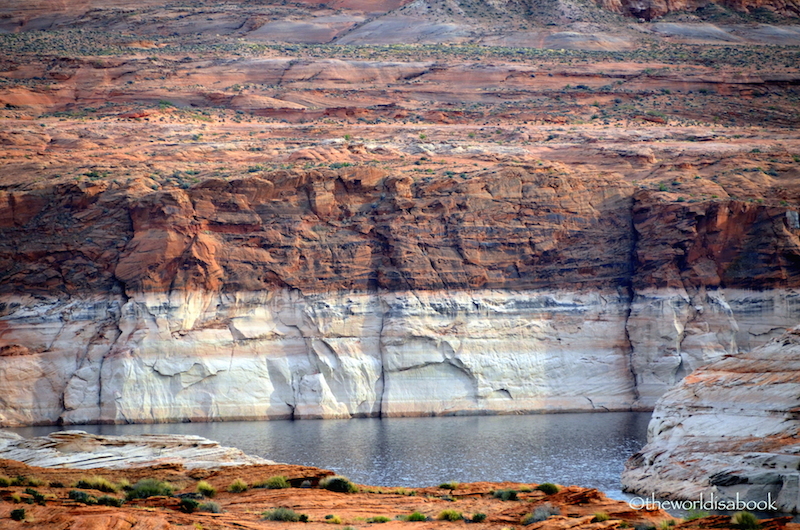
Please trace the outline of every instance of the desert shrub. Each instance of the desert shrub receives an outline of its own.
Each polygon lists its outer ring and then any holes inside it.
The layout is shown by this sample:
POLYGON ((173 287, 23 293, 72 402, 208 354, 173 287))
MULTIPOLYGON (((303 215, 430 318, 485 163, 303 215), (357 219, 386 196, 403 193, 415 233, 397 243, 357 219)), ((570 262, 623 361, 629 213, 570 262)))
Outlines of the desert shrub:
POLYGON ((659 525, 659 529, 662 530, 669 530, 676 525, 676 521, 672 519, 668 520, 663 520, 659 525))
POLYGON ((547 520, 551 515, 560 515, 560 510, 549 503, 545 503, 535 509, 532 513, 525 515, 522 519, 521 524, 526 525, 547 520))
POLYGON ((233 493, 240 493, 246 491, 249 487, 247 483, 241 479, 237 478, 228 486, 227 491, 233 493))
POLYGON ((180 509, 186 513, 192 513, 197 510, 199 506, 199 502, 194 499, 185 497, 180 500, 180 509))
POLYGON ((26 488, 25 493, 31 496, 31 501, 41 505, 46 505, 46 500, 45 495, 32 488, 28 487, 30 488, 26 488))
POLYGON ((11 498, 12 502, 17 503, 17 504, 21 502, 22 502, 21 495, 20 497, 19 493, 13 493, 11 496, 11 498))
POLYGON ((512 489, 502 489, 494 492, 493 497, 500 499, 503 501, 508 501, 517 500, 517 491, 512 489))
POLYGON ((471 520, 472 522, 476 523, 480 523, 485 521, 487 516, 486 514, 480 512, 476 512, 478 513, 473 514, 471 520))
POLYGON ((89 505, 93 505, 98 503, 98 499, 84 491, 78 490, 72 490, 68 493, 68 497, 73 500, 89 505))
POLYGON ((108 495, 103 495, 97 499, 97 504, 102 505, 116 507, 120 507, 124 503, 124 499, 108 495))
POLYGON ((550 483, 542 483, 537 486, 536 489, 543 492, 547 495, 555 494, 559 491, 559 487, 557 485, 550 483))
POLYGON ((406 521, 426 521, 427 517, 423 514, 417 511, 416 511, 411 514, 405 517, 406 521))
POLYGON ((201 512, 217 513, 221 513, 221 508, 219 504, 213 501, 210 501, 199 504, 197 510, 201 512))
POLYGON ((146 498, 154 496, 171 496, 173 493, 175 488, 169 483, 155 479, 149 478, 140 480, 134 485, 133 485, 126 495, 127 500, 146 498))
POLYGON ((108 493, 115 493, 121 489, 117 485, 105 478, 100 476, 92 476, 88 477, 82 477, 72 486, 74 487, 84 489, 92 489, 108 493))
POLYGON ((369 523, 385 523, 390 521, 391 519, 385 516, 373 516, 375 517, 368 518, 367 521, 369 523))
POLYGON ((197 492, 208 498, 213 498, 217 492, 216 488, 206 481, 202 480, 197 483, 197 492))
POLYGON ((533 491, 533 489, 529 486, 522 486, 521 488, 520 486, 519 492, 524 493, 529 493, 533 491))
POLYGON ((739 511, 734 514, 731 519, 731 523, 744 530, 757 530, 760 526, 758 518, 752 513, 747 511, 739 511))
POLYGON ((454 490, 458 488, 459 484, 460 483, 456 481, 452 481, 450 482, 446 482, 439 485, 439 488, 443 489, 454 490))
POLYGON ((40 487, 46 485, 46 481, 42 479, 35 477, 26 477, 25 483, 29 486, 36 487, 40 487))
POLYGON ((26 516, 26 510, 23 508, 19 508, 11 511, 10 515, 11 519, 15 520, 16 521, 21 521, 25 520, 26 516))
POLYGON ((279 489, 283 489, 291 487, 286 477, 284 476, 274 476, 253 485, 254 488, 279 489))
MULTIPOLYGON (((266 520, 288 522, 301 522, 301 518, 305 514, 299 514, 290 508, 280 507, 262 513, 262 518, 266 520)), ((307 521, 307 516, 304 517, 307 521)))
POLYGON ((343 476, 331 476, 323 479, 320 483, 320 487, 335 492, 350 493, 354 493, 358 491, 358 487, 347 478, 343 476))
POLYGON ((65 487, 63 483, 59 481, 53 481, 48 485, 52 488, 63 488, 65 487))
POLYGON ((437 516, 438 520, 450 521, 455 522, 453 521, 458 521, 462 519, 462 514, 456 510, 451 509, 447 509, 440 512, 437 516))
POLYGON ((12 480, 8 477, 4 476, 0 476, 0 487, 7 487, 11 485, 12 480))
POLYGON ((330 514, 325 516, 325 522, 329 523, 330 524, 341 524, 342 522, 341 518, 337 515, 330 514))
POLYGON ((603 522, 608 521, 610 517, 607 513, 603 512, 599 512, 594 514, 594 517, 593 522, 603 522))

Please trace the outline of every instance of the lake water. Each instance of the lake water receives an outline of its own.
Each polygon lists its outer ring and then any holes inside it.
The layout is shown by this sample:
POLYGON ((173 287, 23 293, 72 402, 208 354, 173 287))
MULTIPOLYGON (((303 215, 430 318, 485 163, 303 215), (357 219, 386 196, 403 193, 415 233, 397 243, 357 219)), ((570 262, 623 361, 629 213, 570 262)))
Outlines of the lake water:
MULTIPOLYGON (((139 425, 97 425, 71 426, 67 428, 108 435, 154 433, 169 433, 198 435, 278 462, 307 465, 330 469, 359 483, 378 486, 432 486, 447 481, 511 481, 527 483, 549 482, 598 488, 614 498, 624 499, 619 479, 625 460, 645 444, 649 413, 572 413, 562 414, 371 419, 234 422, 139 425)), ((12 430, 26 437, 40 436, 60 429, 53 427, 27 427, 12 430)))

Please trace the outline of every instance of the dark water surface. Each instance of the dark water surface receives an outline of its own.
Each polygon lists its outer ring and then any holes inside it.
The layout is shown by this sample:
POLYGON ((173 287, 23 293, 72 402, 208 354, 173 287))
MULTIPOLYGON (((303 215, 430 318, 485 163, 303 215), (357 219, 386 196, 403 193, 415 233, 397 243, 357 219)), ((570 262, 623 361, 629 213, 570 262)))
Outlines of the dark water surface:
MULTIPOLYGON (((379 486, 432 486, 447 481, 510 481, 533 483, 549 482, 598 488, 614 498, 623 499, 619 478, 625 460, 645 444, 649 413, 571 413, 563 414, 371 419, 232 422, 137 425, 97 425, 71 426, 67 428, 108 435, 154 433, 192 434, 201 436, 278 462, 316 466, 345 475, 357 483, 379 486)), ((26 427, 12 430, 26 437, 40 436, 59 429, 55 427, 26 427)))

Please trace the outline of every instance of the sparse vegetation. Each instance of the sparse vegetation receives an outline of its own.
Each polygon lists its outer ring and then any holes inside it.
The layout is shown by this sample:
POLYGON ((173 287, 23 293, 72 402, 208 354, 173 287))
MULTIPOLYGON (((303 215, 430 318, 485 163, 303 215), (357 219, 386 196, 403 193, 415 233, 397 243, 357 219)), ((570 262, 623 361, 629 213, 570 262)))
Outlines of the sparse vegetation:
POLYGON ((213 501, 208 501, 199 504, 197 511, 203 512, 214 513, 221 513, 222 509, 218 503, 213 501))
POLYGON ((26 518, 26 510, 23 508, 17 508, 19 509, 15 509, 11 510, 10 515, 11 519, 15 521, 24 521, 26 518))
POLYGON ((335 476, 326 477, 320 481, 320 487, 331 491, 343 493, 354 493, 358 491, 358 487, 350 481, 347 477, 335 475, 335 476))
POLYGON ((471 521, 475 523, 480 523, 485 521, 487 517, 487 515, 483 513, 479 512, 472 514, 471 521))
POLYGON ((761 527, 758 518, 753 513, 746 511, 739 511, 734 514, 731 519, 732 524, 743 530, 755 530, 761 527))
POLYGON ((196 500, 188 497, 185 497, 180 500, 180 509, 186 513, 192 513, 196 511, 199 507, 200 503, 196 500))
POLYGON ((439 484, 439 488, 443 489, 454 490, 458 489, 459 485, 459 482, 451 481, 452 482, 447 482, 439 484))
POLYGON ((208 482, 204 480, 198 481, 196 491, 205 497, 209 498, 213 498, 217 493, 217 489, 208 482))
POLYGON ((253 484, 253 488, 278 489, 284 489, 292 487, 285 476, 273 476, 263 481, 253 484))
POLYGON ((119 491, 120 487, 102 476, 90 476, 88 477, 83 477, 76 482, 73 486, 74 487, 82 489, 92 489, 108 493, 115 493, 119 491))
POLYGON ((137 481, 126 494, 126 499, 130 500, 134 499, 145 498, 156 496, 171 496, 175 490, 174 486, 166 482, 151 478, 148 478, 137 481))
POLYGON ((247 491, 249 487, 247 483, 241 479, 237 478, 228 486, 227 491, 231 493, 241 493, 247 491))
POLYGON ((533 512, 526 515, 522 518, 521 523, 524 525, 528 525, 534 523, 543 521, 554 515, 559 515, 561 510, 547 502, 535 508, 533 512))
POLYGON ((375 516, 367 519, 368 524, 369 523, 385 523, 390 521, 391 520, 389 517, 383 516, 375 516))
POLYGON ((540 484, 535 488, 540 491, 541 491, 547 495, 551 495, 559 492, 559 487, 553 483, 544 483, 540 484))
POLYGON ((437 519, 440 520, 455 522, 456 521, 462 520, 463 517, 461 512, 453 509, 444 509, 437 515, 437 519))
POLYGON ((414 521, 425 521, 427 520, 427 516, 426 516, 420 512, 416 511, 411 514, 407 516, 406 516, 405 520, 413 522, 414 521))
POLYGON ((272 510, 266 511, 262 513, 262 519, 273 521, 292 522, 304 522, 308 521, 307 515, 297 513, 291 509, 283 507, 279 507, 272 510))
POLYGON ((497 498, 503 501, 513 501, 518 499, 517 491, 512 489, 502 489, 494 492, 493 495, 494 498, 497 498))

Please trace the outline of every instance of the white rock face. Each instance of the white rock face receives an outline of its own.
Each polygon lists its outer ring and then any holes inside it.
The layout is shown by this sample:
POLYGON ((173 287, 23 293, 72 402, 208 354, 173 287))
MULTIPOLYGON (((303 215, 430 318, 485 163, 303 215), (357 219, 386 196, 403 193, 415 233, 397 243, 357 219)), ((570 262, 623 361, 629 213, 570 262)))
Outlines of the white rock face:
POLYGON ((627 463, 621 480, 626 489, 643 495, 685 500, 710 499, 712 494, 720 501, 762 502, 773 501, 778 510, 790 512, 800 510, 800 423, 798 419, 800 404, 800 331, 800 327, 751 351, 722 359, 693 372, 658 402, 648 429, 648 444, 627 463))
POLYGON ((272 464, 276 462, 254 456, 247 455, 238 449, 221 446, 216 442, 198 436, 186 435, 154 435, 106 436, 89 434, 83 431, 63 431, 36 438, 26 439, 12 433, 0 432, 0 458, 14 460, 38 467, 85 469, 100 468, 117 469, 165 464, 182 464, 186 469, 201 468, 211 469, 229 466, 272 464))
POLYGON ((761 344, 800 319, 800 298, 795 292, 714 291, 690 296, 683 291, 615 292, 511 291, 336 293, 308 294, 288 290, 216 294, 199 292, 147 293, 124 297, 91 297, 67 300, 6 296, 0 321, 0 425, 153 422, 288 418, 339 418, 379 416, 645 409, 691 370, 740 348, 761 344))

